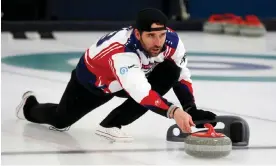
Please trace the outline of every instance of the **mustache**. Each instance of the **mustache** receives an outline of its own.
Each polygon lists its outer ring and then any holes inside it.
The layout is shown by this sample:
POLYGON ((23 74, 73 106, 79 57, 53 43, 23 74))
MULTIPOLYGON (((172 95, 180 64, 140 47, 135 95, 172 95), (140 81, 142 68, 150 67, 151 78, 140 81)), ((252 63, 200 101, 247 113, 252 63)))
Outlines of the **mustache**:
POLYGON ((163 47, 159 46, 155 46, 151 48, 155 49, 161 49, 163 47))

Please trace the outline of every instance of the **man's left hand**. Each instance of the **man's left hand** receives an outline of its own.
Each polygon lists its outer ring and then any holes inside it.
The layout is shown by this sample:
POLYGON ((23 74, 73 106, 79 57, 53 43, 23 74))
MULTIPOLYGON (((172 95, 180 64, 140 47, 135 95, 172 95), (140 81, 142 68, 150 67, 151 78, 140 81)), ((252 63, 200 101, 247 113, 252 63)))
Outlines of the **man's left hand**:
MULTIPOLYGON (((185 112, 187 109, 187 113, 191 115, 193 121, 206 120, 214 120, 216 118, 216 114, 213 114, 215 113, 209 111, 205 111, 201 109, 197 109, 197 108, 193 106, 191 107, 186 109, 185 112)), ((196 125, 197 128, 204 128, 204 124, 199 124, 201 125, 196 125)), ((213 127, 215 127, 217 123, 215 122, 213 122, 211 123, 213 127)))

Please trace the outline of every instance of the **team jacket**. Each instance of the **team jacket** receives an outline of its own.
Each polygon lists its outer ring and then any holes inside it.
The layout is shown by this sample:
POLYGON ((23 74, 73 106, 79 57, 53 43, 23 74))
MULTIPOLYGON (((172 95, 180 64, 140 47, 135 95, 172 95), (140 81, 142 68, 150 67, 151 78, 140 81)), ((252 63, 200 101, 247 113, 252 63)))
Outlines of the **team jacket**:
POLYGON ((133 29, 129 27, 108 34, 99 39, 97 42, 87 49, 85 53, 82 57, 77 67, 77 74, 79 81, 83 84, 89 84, 106 93, 113 93, 123 89, 138 103, 151 110, 161 112, 162 115, 167 116, 167 111, 173 107, 173 104, 151 89, 151 85, 147 82, 147 76, 154 68, 158 63, 162 63, 166 59, 172 60, 178 66, 182 69, 178 82, 187 88, 184 88, 191 94, 193 93, 192 84, 190 77, 190 72, 186 65, 187 65, 187 60, 185 56, 185 50, 184 45, 176 33, 168 28, 166 35, 166 39, 164 47, 161 53, 156 57, 150 57, 145 54, 139 42, 134 35, 133 29))

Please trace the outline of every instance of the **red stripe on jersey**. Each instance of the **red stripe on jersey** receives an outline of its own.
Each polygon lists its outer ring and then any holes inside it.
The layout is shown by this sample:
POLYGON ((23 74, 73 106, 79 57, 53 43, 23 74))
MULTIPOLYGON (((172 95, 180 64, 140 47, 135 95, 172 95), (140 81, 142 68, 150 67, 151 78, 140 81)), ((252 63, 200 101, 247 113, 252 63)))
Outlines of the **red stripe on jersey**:
POLYGON ((171 59, 172 55, 175 53, 176 49, 174 48, 170 48, 168 54, 167 52, 167 56, 166 57, 170 59, 171 59))
POLYGON ((97 76, 111 77, 115 77, 114 76, 107 68, 103 70, 101 70, 93 66, 95 65, 99 66, 99 65, 108 67, 110 66, 109 62, 112 56, 113 55, 119 53, 126 51, 125 50, 124 46, 120 44, 120 45, 117 46, 111 49, 104 49, 107 51, 102 54, 99 54, 96 56, 100 55, 100 57, 96 59, 87 58, 90 56, 86 56, 85 59, 85 63, 89 71, 93 73, 97 76))
POLYGON ((174 30, 168 27, 167 26, 167 30, 170 32, 174 32, 174 30))
POLYGON ((162 109, 167 110, 169 109, 169 107, 160 97, 157 93, 158 92, 156 92, 152 90, 150 90, 148 96, 145 97, 145 99, 144 97, 140 103, 142 105, 146 105, 155 106, 162 109))
POLYGON ((114 66, 114 63, 112 59, 110 59, 109 62, 110 67, 113 73, 113 74, 119 82, 121 86, 122 86, 121 82, 118 76, 117 75, 116 70, 114 66))
POLYGON ((106 48, 101 51, 101 52, 97 54, 95 60, 96 58, 99 59, 104 57, 104 56, 109 54, 109 52, 115 50, 113 49, 117 49, 124 46, 118 43, 114 43, 112 44, 106 48))
POLYGON ((166 46, 166 49, 164 53, 163 52, 164 57, 169 59, 172 60, 171 58, 174 53, 175 53, 176 49, 169 46, 166 46))
POLYGON ((110 45, 103 49, 96 55, 92 58, 90 58, 89 54, 87 54, 89 58, 87 59, 91 60, 94 60, 99 58, 103 56, 104 54, 105 53, 106 53, 112 49, 113 49, 117 46, 123 46, 123 45, 117 42, 115 42, 111 44, 110 45))
POLYGON ((86 50, 86 55, 89 56, 89 49, 86 50))
POLYGON ((187 86, 190 92, 193 94, 193 90, 192 83, 189 82, 182 79, 180 82, 181 83, 187 86))
POLYGON ((114 66, 114 62, 111 58, 109 61, 110 67, 111 68, 114 75, 119 82, 123 89, 123 86, 121 82, 119 77, 117 75, 116 70, 114 66))
POLYGON ((168 57, 167 56, 169 52, 170 48, 169 46, 166 46, 166 49, 164 53, 163 52, 164 57, 168 57))
POLYGON ((87 58, 88 62, 94 63, 92 62, 99 62, 103 57, 106 61, 107 60, 113 55, 117 53, 124 52, 124 46, 122 44, 116 43, 114 43, 110 45, 104 49, 99 53, 91 59, 89 55, 86 55, 90 58, 87 58), (108 58, 105 58, 106 57, 108 58))

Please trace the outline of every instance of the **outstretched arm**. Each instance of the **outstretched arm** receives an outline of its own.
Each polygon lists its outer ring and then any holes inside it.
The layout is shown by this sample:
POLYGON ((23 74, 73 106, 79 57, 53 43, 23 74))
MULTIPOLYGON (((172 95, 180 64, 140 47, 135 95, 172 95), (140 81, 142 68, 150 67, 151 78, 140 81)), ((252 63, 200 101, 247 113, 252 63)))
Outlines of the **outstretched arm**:
POLYGON ((161 96, 155 91, 151 89, 151 86, 148 81, 145 75, 141 69, 140 61, 136 54, 130 53, 119 53, 112 56, 110 60, 110 68, 116 78, 119 82, 123 88, 135 101, 148 109, 166 117, 169 117, 169 113, 173 110, 177 108, 177 107, 167 100, 161 96))
MULTIPOLYGON (((193 92, 194 92, 193 89, 190 71, 187 66, 188 60, 186 56, 186 52, 183 44, 181 40, 179 39, 178 45, 176 50, 174 54, 171 58, 175 63, 177 66, 181 68, 181 71, 180 76, 178 82, 175 86, 174 84, 173 91, 174 91, 184 110, 192 116, 193 120, 212 120, 217 116, 213 113, 209 111, 205 111, 197 108, 193 92)), ((204 126, 202 125, 198 125, 197 128, 201 128, 204 126)), ((212 123, 213 126, 217 125, 215 124, 217 123, 212 123)))
POLYGON ((177 66, 181 68, 181 71, 180 76, 178 80, 178 82, 173 88, 174 91, 181 104, 184 109, 190 106, 195 106, 195 100, 193 92, 193 88, 192 83, 190 71, 187 66, 188 60, 186 56, 186 51, 182 42, 180 38, 175 52, 171 57, 171 58, 175 63, 177 66))
POLYGON ((151 86, 145 76, 141 68, 138 57, 134 54, 130 53, 120 53, 112 56, 110 60, 110 68, 117 79, 126 92, 139 104, 154 112, 169 118, 174 118, 176 122, 180 129, 184 132, 191 132, 191 128, 194 124, 190 115, 171 103, 161 96, 155 91, 151 89, 151 86))

